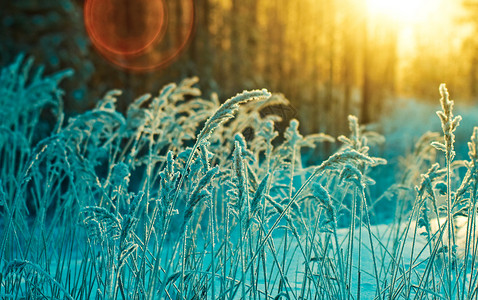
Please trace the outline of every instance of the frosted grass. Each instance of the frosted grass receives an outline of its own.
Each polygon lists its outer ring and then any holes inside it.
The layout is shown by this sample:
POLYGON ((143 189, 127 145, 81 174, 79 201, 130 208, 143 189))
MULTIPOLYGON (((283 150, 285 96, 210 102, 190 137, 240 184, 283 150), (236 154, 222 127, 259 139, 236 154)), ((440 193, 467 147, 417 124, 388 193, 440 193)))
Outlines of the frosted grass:
POLYGON ((156 95, 145 94, 132 101, 125 115, 115 109, 120 90, 111 90, 90 110, 68 119, 63 114, 61 80, 73 74, 69 71, 47 76, 33 70, 33 62, 19 55, 17 61, 3 69, 0 84, 0 104, 6 113, 0 124, 0 209, 2 229, 0 239, 0 294, 1 298, 64 299, 361 299, 474 299, 478 290, 476 228, 476 205, 478 181, 478 127, 474 130, 468 146, 468 158, 455 161, 455 138, 460 118, 453 116, 453 104, 444 85, 440 87, 442 110, 438 114, 444 134, 427 133, 403 162, 403 174, 385 174, 395 179, 391 185, 378 187, 384 194, 378 197, 370 191, 376 181, 374 170, 388 162, 372 155, 378 144, 386 142, 378 133, 367 130, 354 115, 348 118, 350 133, 337 138, 340 147, 325 160, 305 165, 303 156, 321 144, 335 142, 326 134, 301 135, 299 121, 292 119, 283 134, 275 128, 281 116, 261 113, 268 106, 287 105, 287 99, 264 90, 244 91, 221 104, 215 94, 203 99, 195 77, 165 86, 156 95), (377 215, 386 210, 393 217, 381 225, 377 215), (41 113, 56 115, 56 122, 48 126, 41 113), (25 101, 25 106, 36 108, 23 110, 15 106, 16 98, 25 101))

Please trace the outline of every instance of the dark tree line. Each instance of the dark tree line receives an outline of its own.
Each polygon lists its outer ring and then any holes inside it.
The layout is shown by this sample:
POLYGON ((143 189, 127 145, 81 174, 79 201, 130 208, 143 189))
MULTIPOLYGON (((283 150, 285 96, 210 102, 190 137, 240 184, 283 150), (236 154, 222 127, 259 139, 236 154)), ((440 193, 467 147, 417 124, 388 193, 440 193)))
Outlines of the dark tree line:
MULTIPOLYGON (((402 91, 424 98, 434 95, 439 82, 448 80, 449 85, 464 88, 470 98, 477 97, 478 51, 476 38, 465 40, 462 49, 467 58, 458 69, 453 62, 442 62, 426 44, 412 59, 404 76, 398 76, 398 24, 372 19, 366 13, 363 0, 304 0, 298 1, 276 0, 195 0, 195 31, 187 49, 178 60, 165 68, 147 73, 131 73, 120 70, 103 59, 93 48, 86 35, 81 14, 84 1, 66 0, 50 1, 22 0, 18 1, 4 1, 0 10, 1 24, 0 61, 2 65, 10 62, 18 51, 30 53, 52 70, 68 67, 76 68, 78 78, 70 84, 67 106, 71 111, 87 108, 108 89, 119 88, 126 90, 121 107, 125 107, 132 97, 148 92, 153 92, 167 82, 176 81, 188 76, 199 76, 201 88, 208 93, 218 92, 222 100, 244 89, 263 88, 282 93, 291 101, 295 113, 291 116, 301 120, 301 129, 307 132, 323 131, 332 134, 344 133, 347 129, 346 115, 353 114, 358 115, 363 123, 373 122, 383 113, 386 101, 402 91), (436 66, 466 74, 466 84, 452 76, 441 78, 436 66), (40 22, 42 26, 35 26, 34 22, 40 22)), ((476 24, 477 6, 469 1, 471 15, 468 21, 476 24)), ((174 10, 167 15, 176 22, 174 10)))

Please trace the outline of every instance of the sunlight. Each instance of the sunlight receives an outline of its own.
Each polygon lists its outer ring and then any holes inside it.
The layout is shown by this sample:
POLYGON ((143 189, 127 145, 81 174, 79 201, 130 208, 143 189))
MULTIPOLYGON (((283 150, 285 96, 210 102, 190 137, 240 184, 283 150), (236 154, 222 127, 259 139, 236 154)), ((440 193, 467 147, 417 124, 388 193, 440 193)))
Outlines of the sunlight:
POLYGON ((392 20, 397 22, 403 25, 409 24, 414 24, 420 22, 427 14, 432 3, 430 0, 367 0, 367 5, 369 12, 373 15, 388 18, 392 18, 392 20))

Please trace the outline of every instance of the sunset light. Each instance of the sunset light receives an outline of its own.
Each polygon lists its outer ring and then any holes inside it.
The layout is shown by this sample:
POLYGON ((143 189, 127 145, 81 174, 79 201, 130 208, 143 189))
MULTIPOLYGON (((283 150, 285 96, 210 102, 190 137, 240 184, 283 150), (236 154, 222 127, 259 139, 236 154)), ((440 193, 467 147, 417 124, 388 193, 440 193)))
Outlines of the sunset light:
POLYGON ((415 24, 421 21, 429 12, 429 8, 431 8, 432 1, 428 0, 367 0, 367 6, 370 14, 373 16, 388 18, 402 25, 406 25, 415 24))

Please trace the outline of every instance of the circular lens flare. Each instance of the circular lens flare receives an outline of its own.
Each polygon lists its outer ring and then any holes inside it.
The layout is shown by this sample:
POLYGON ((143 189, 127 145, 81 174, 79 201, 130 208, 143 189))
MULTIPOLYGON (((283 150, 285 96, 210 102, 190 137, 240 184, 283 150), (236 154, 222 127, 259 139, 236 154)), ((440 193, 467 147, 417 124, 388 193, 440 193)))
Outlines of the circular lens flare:
POLYGON ((163 29, 165 15, 165 11, 161 1, 153 1, 149 4, 142 0, 137 0, 128 2, 123 5, 115 5, 112 0, 102 0, 97 9, 92 6, 93 1, 90 1, 90 6, 85 12, 89 14, 86 20, 88 20, 87 26, 91 39, 100 47, 117 54, 134 54, 140 52, 145 49, 154 42, 163 29), (145 18, 133 19, 134 16, 143 16, 145 18))
POLYGON ((192 36, 194 21, 194 11, 193 0, 178 0, 174 1, 158 0, 86 0, 84 8, 84 21, 87 32, 96 50, 105 58, 116 65, 125 69, 135 71, 149 71, 164 67, 174 61, 185 48, 192 36))

